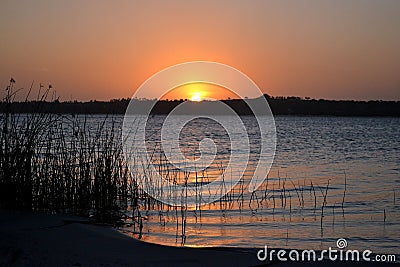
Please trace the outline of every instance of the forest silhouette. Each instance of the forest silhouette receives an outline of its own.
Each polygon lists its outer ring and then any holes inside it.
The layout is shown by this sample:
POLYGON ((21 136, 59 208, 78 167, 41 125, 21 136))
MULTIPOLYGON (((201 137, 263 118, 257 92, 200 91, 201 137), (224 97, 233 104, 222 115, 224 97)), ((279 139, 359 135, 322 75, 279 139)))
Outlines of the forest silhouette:
MULTIPOLYGON (((385 116, 400 117, 400 101, 383 101, 379 100, 369 101, 339 100, 333 100, 315 99, 295 97, 272 97, 266 94, 264 96, 269 104, 273 115, 302 115, 311 116, 315 115, 326 116, 385 116)), ((0 102, 0 112, 8 111, 14 113, 44 113, 67 114, 124 114, 131 100, 127 98, 123 99, 115 99, 108 101, 99 101, 93 100, 85 102, 76 101, 68 101, 60 102, 59 100, 51 101, 25 101, 8 103, 4 102, 0 102)), ((188 100, 184 99, 178 100, 160 100, 156 102, 152 110, 151 114, 167 115, 180 104, 188 100)), ((222 101, 230 107, 239 115, 252 115, 253 113, 245 101, 253 101, 257 99, 227 99, 222 101)), ((194 110, 202 110, 206 109, 211 105, 213 101, 192 102, 194 110)), ((134 105, 142 105, 155 100, 139 99, 135 99, 134 105)))

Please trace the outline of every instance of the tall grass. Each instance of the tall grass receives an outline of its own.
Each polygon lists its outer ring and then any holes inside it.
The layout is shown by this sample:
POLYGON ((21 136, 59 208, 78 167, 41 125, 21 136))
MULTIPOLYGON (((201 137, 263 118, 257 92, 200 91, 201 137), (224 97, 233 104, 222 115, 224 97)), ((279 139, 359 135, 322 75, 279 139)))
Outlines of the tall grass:
MULTIPOLYGON (((122 211, 129 207, 137 208, 138 190, 123 158, 119 131, 113 118, 107 119, 95 126, 89 124, 86 117, 64 116, 46 113, 38 108, 35 113, 27 114, 21 114, 11 108, 16 94, 14 87, 15 81, 12 79, 6 89, 6 95, 3 100, 6 107, 0 118, 1 123, 0 144, 0 207, 11 209, 23 209, 53 213, 67 213, 94 217, 97 221, 112 223, 117 222, 124 218, 122 211)), ((43 102, 48 98, 51 87, 41 92, 36 101, 43 102)))
MULTIPOLYGON (((182 245, 186 239, 188 212, 194 212, 197 222, 201 223, 203 210, 221 210, 221 216, 225 216, 230 211, 250 211, 253 217, 272 207, 272 219, 280 214, 284 220, 286 213, 291 221, 296 214, 304 221, 304 209, 312 210, 316 221, 316 212, 320 211, 320 224, 322 233, 324 213, 328 203, 327 197, 329 188, 329 180, 324 191, 322 186, 314 185, 312 181, 304 179, 302 184, 287 178, 281 179, 279 173, 277 178, 268 177, 258 191, 249 193, 245 180, 241 179, 233 189, 217 201, 204 206, 200 205, 203 192, 203 185, 211 181, 206 169, 194 174, 194 190, 196 194, 196 205, 193 210, 184 205, 188 194, 189 173, 180 171, 168 163, 163 152, 155 151, 152 157, 163 177, 174 184, 181 184, 185 186, 181 207, 171 207, 156 200, 144 191, 151 192, 153 196, 160 196, 171 192, 165 191, 156 191, 150 186, 153 174, 149 167, 151 163, 138 160, 129 169, 123 155, 120 122, 113 118, 105 117, 101 122, 91 123, 90 118, 85 116, 64 116, 47 113, 38 104, 38 111, 30 114, 21 114, 11 108, 17 92, 14 88, 15 81, 11 80, 6 89, 6 95, 2 101, 6 108, 0 116, 1 125, 0 142, 0 208, 23 209, 52 213, 65 213, 93 217, 96 221, 117 224, 129 224, 141 239, 144 224, 150 211, 158 211, 159 222, 165 225, 170 218, 176 223, 176 236, 181 238, 182 245), (316 193, 315 186, 319 187, 322 194, 316 193), (303 193, 309 190, 309 197, 303 193), (139 185, 139 181, 146 182, 139 185)), ((48 100, 52 87, 45 90, 41 87, 37 100, 40 103, 48 100)), ((341 205, 343 217, 347 182, 345 177, 344 191, 341 205)), ((230 181, 223 179, 222 189, 230 181)), ((393 204, 395 204, 395 191, 393 191, 393 204)), ((222 162, 219 170, 223 173, 222 162)))

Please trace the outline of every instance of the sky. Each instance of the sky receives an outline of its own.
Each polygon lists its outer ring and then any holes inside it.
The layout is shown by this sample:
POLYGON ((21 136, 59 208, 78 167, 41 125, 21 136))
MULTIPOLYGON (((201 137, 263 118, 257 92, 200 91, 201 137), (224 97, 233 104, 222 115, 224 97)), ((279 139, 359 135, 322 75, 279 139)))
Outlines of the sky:
MULTIPOLYGON (((195 60, 220 62, 236 68, 250 77, 264 92, 274 96, 294 96, 331 99, 380 100, 400 100, 400 0, 343 0, 327 1, 321 0, 295 1, 282 0, 276 1, 237 1, 233 0, 153 1, 74 1, 40 0, 33 1, 1 0, 0 6, 0 97, 12 76, 16 81, 16 87, 27 90, 33 80, 35 86, 51 84, 61 100, 104 100, 131 97, 139 86, 152 75, 169 66, 195 60)), ((192 98, 194 93, 177 90, 173 98, 192 98)))

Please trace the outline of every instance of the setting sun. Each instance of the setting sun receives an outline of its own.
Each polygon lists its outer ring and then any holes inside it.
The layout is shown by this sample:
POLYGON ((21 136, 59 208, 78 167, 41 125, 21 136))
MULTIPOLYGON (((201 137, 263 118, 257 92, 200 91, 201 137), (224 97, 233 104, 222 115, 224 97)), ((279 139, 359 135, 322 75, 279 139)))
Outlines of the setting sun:
POLYGON ((200 94, 198 93, 194 93, 191 98, 191 101, 195 101, 198 102, 202 100, 200 94))
POLYGON ((171 100, 178 99, 185 99, 197 102, 207 100, 221 100, 230 98, 235 99, 240 98, 236 94, 225 88, 217 85, 196 82, 196 83, 185 84, 174 89, 169 91, 168 93, 161 97, 161 100, 165 100, 167 99, 171 100))

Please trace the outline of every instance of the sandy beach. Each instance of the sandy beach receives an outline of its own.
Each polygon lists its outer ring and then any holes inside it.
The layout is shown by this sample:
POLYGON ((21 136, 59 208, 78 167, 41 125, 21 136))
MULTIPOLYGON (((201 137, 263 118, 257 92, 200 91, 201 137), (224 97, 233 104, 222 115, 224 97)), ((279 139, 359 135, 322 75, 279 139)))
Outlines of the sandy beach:
POLYGON ((127 236, 110 227, 88 224, 87 220, 77 217, 57 215, 47 215, 23 212, 0 211, 0 266, 244 266, 260 264, 254 254, 222 249, 200 249, 169 247, 146 243, 127 236))
MULTIPOLYGON (((147 243, 127 236, 109 226, 91 224, 87 219, 71 216, 38 214, 30 212, 0 211, 0 266, 261 266, 266 265, 285 266, 290 264, 280 262, 259 262, 256 256, 257 250, 246 250, 227 248, 202 248, 170 247, 147 243)), ((349 263, 328 262, 309 263, 305 266, 319 266, 323 265, 334 266, 348 266, 349 263)), ((294 266, 305 265, 305 263, 289 263, 294 266)), ((369 263, 368 266, 378 266, 373 263, 369 263)), ((357 266, 362 266, 366 263, 358 263, 357 266)))

